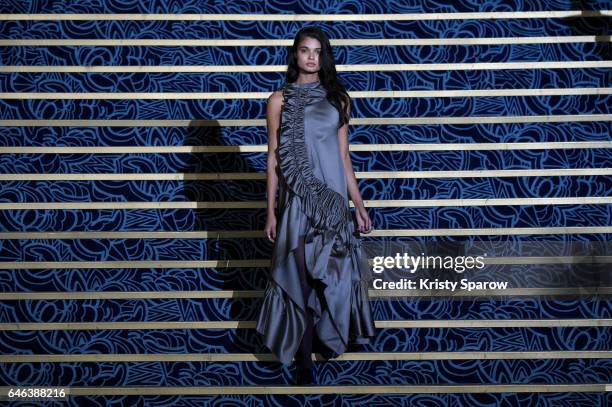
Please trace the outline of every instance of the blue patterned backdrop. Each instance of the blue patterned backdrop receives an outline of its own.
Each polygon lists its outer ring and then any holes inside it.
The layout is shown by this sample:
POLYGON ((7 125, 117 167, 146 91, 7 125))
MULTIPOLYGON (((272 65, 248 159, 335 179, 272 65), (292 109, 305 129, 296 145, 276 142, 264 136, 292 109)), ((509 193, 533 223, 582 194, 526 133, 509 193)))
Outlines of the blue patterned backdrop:
POLYGON ((529 243, 610 243, 612 235, 612 14, 610 1, 337 1, 93 1, 13 0, 0 3, 0 196, 0 380, 2 386, 153 387, 153 394, 73 396, 69 405, 305 405, 602 406, 612 402, 612 393, 594 385, 612 384, 612 316, 610 263, 496 265, 488 269, 488 277, 507 280, 512 288, 597 288, 608 294, 571 296, 371 297, 376 321, 422 321, 423 327, 381 327, 371 345, 355 347, 354 353, 420 354, 415 359, 343 360, 317 363, 321 385, 488 385, 585 385, 556 391, 421 392, 352 394, 234 394, 229 389, 217 395, 155 395, 156 387, 288 385, 293 372, 268 359, 250 360, 248 356, 268 353, 249 323, 256 318, 272 248, 261 232, 265 223, 265 150, 236 151, 235 146, 264 146, 268 140, 264 124, 266 96, 283 85, 287 46, 265 43, 269 40, 290 40, 305 23, 321 26, 331 39, 374 40, 373 45, 333 45, 337 64, 350 66, 339 73, 350 92, 419 91, 527 90, 519 95, 441 95, 398 97, 355 97, 349 140, 353 146, 431 144, 450 147, 351 152, 364 201, 397 203, 387 207, 373 204, 368 210, 379 235, 364 237, 365 242, 488 242, 514 245, 520 256, 541 256, 529 243), (357 15, 356 20, 312 21, 169 19, 174 14, 294 14, 357 15), (115 323, 167 323, 239 321, 226 328, 122 327, 115 323), (163 360, 162 355, 243 354, 243 361, 163 360), (360 14, 410 14, 449 13, 439 19, 359 19, 360 14), (515 18, 498 12, 573 11, 573 15, 515 18), (90 14, 163 14, 154 21, 133 18, 104 20, 90 14), (468 359, 431 357, 434 352, 485 352, 485 356, 468 359), (191 92, 260 93, 250 97, 187 97, 191 92), (95 359, 116 354, 161 356, 148 361, 95 359), (519 320, 568 320, 574 323, 516 327, 519 320), (443 204, 458 199, 501 199, 500 204, 443 204), (197 266, 180 261, 243 261, 240 265, 197 266), (439 39, 439 44, 385 44, 387 40, 439 39), (116 147, 174 147, 169 151, 103 150, 116 147), (248 46, 209 42, 205 40, 261 40, 248 46), (520 352, 552 352, 549 357, 512 357, 520 352), (211 232, 207 235, 155 235, 150 232, 211 232), (422 206, 401 205, 398 201, 441 200, 422 206), (434 321, 466 321, 462 327, 438 326, 434 321), (503 321, 502 326, 471 326, 466 322, 503 321), (88 328, 46 324, 100 323, 88 328), (509 352, 508 357, 486 358, 487 352, 509 352), (398 238, 387 232, 397 229, 413 231, 398 238), (535 171, 519 177, 503 172, 512 170, 535 171), (206 293, 203 297, 173 295, 187 291, 206 293), (533 143, 533 148, 507 148, 514 143, 533 143), (385 64, 407 64, 408 68, 382 69, 385 64), (170 177, 200 173, 200 180, 170 177), (381 69, 355 70, 365 64, 380 65, 381 69), (194 202, 214 203, 211 208, 189 206, 194 202), (463 44, 444 43, 459 38, 476 42, 463 44), (573 351, 586 352, 584 357, 562 356, 573 351), (414 122, 392 123, 397 118, 418 119, 414 122), (454 175, 436 176, 433 171, 451 171, 454 175), (154 92, 183 95, 149 97, 154 92), (179 150, 189 146, 203 147, 201 151, 179 150), (147 261, 171 262, 164 267, 147 261))

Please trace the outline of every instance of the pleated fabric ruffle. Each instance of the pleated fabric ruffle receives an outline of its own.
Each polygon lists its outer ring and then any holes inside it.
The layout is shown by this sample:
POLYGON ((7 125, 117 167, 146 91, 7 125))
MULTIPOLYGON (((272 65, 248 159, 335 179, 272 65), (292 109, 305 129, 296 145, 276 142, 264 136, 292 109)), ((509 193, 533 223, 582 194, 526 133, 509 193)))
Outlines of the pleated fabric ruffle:
POLYGON ((304 109, 307 104, 314 103, 326 97, 326 89, 322 86, 302 88, 287 82, 283 88, 284 106, 281 116, 281 130, 278 151, 279 158, 278 162, 283 178, 290 189, 302 199, 304 212, 316 229, 331 230, 336 231, 336 240, 333 250, 339 254, 344 254, 349 250, 352 243, 349 224, 351 220, 350 209, 344 196, 332 189, 321 180, 314 176, 313 171, 308 161, 305 142, 304 125, 304 109))

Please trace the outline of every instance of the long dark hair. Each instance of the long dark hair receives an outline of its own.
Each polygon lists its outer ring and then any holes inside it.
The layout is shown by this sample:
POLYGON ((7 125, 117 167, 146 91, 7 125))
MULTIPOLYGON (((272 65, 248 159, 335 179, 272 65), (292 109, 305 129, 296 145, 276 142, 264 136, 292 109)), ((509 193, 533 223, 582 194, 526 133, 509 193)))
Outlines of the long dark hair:
POLYGON ((334 57, 328 37, 319 27, 313 26, 308 26, 299 30, 288 53, 288 66, 286 76, 286 82, 291 83, 297 80, 299 73, 296 56, 299 44, 307 37, 317 39, 321 45, 321 51, 319 55, 320 69, 318 73, 320 82, 327 92, 327 99, 339 112, 339 127, 349 122, 349 106, 352 107, 350 97, 344 85, 337 75, 334 57), (344 108, 342 108, 341 100, 344 104, 344 108))

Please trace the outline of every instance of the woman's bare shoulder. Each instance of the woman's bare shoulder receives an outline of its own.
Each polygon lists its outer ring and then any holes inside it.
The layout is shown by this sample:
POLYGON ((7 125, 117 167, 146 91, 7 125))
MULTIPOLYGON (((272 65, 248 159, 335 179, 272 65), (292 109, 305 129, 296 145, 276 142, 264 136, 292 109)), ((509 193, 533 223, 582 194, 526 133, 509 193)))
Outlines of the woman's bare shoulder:
POLYGON ((268 98, 267 107, 268 116, 275 117, 281 116, 280 114, 283 98, 282 91, 274 91, 268 98))
POLYGON ((272 102, 271 103, 280 105, 281 102, 283 97, 282 90, 276 90, 278 91, 274 91, 268 98, 268 102, 272 102))

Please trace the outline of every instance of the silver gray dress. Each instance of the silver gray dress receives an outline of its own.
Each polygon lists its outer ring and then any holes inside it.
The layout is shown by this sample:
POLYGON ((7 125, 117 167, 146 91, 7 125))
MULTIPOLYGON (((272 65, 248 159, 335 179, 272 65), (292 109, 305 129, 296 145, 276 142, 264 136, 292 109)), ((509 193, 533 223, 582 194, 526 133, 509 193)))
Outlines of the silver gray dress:
POLYGON ((278 151, 279 175, 279 196, 277 210, 277 235, 272 256, 270 278, 266 287, 256 329, 263 337, 264 343, 283 365, 291 362, 300 344, 306 326, 305 309, 309 306, 314 312, 314 330, 322 342, 337 355, 343 354, 350 342, 366 344, 374 334, 374 323, 368 298, 368 264, 349 205, 346 176, 340 154, 338 135, 339 112, 326 98, 326 90, 319 81, 304 84, 286 83, 284 87, 284 106, 281 119, 281 132, 278 151), (313 279, 320 280, 324 285, 312 290, 309 298, 304 302, 294 251, 297 247, 299 236, 305 236, 305 259, 308 272, 313 279))

